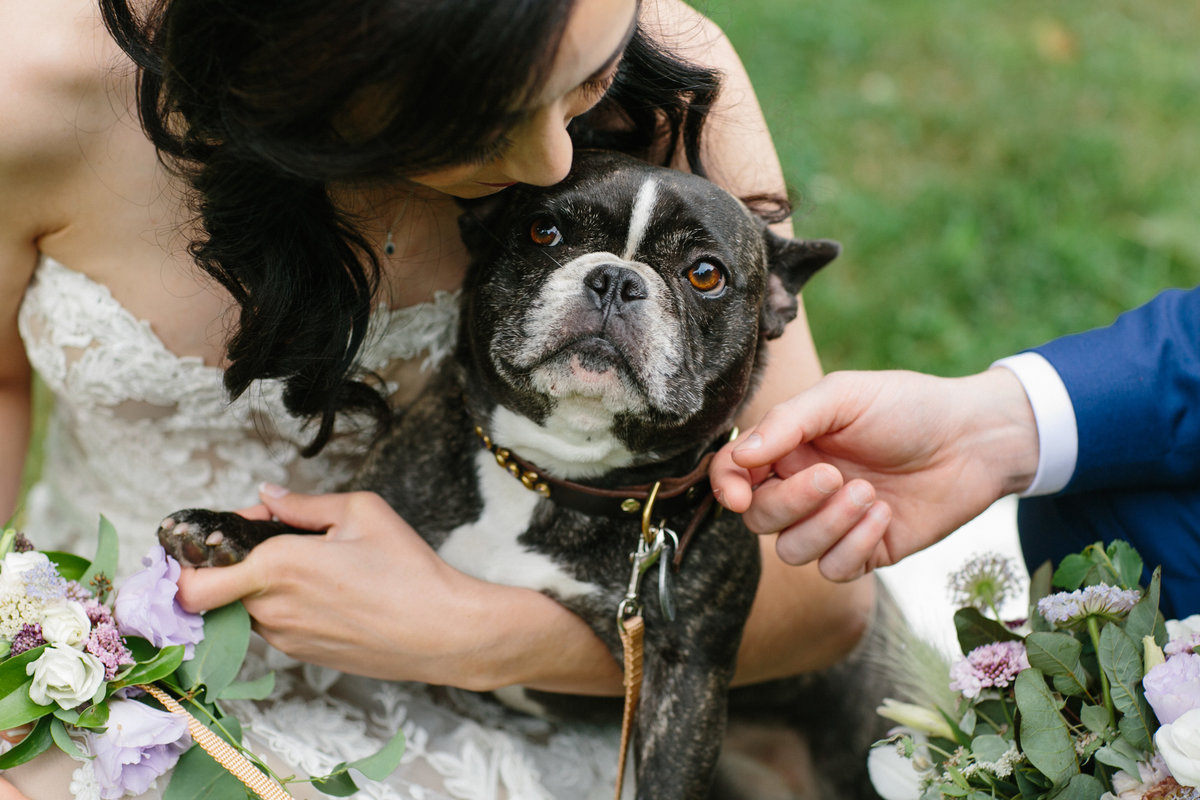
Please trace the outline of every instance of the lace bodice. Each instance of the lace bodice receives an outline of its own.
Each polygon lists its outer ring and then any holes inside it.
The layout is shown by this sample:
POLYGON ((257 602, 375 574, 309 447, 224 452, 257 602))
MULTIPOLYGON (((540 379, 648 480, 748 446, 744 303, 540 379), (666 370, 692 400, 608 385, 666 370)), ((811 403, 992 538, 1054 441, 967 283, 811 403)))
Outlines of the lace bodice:
MULTIPOLYGON (((179 357, 166 348, 147 322, 133 318, 102 285, 47 258, 38 268, 20 309, 19 326, 31 362, 56 399, 45 442, 43 478, 30 498, 29 521, 53 521, 49 527, 29 526, 40 547, 50 547, 45 534, 67 536, 54 547, 93 540, 99 513, 111 518, 123 538, 122 570, 136 569, 161 517, 180 507, 203 506, 231 509, 255 503, 257 485, 265 480, 300 491, 331 491, 346 482, 364 442, 351 421, 339 424, 343 432, 317 458, 305 459, 298 454, 312 433, 283 407, 281 382, 263 380, 231 404, 223 388, 221 370, 193 357, 179 357)), ((412 395, 421 380, 418 368, 435 364, 451 349, 457 309, 454 293, 439 293, 433 302, 394 311, 382 308, 374 315, 360 365, 383 376, 396 396, 412 395)))
MULTIPOLYGON (((221 369, 170 352, 147 323, 134 317, 102 285, 47 258, 38 267, 19 312, 19 327, 31 362, 55 397, 45 439, 43 476, 28 496, 25 529, 39 547, 92 554, 99 513, 111 519, 121 539, 121 570, 136 570, 163 515, 181 507, 239 508, 255 502, 257 484, 267 480, 300 491, 336 490, 350 476, 364 437, 351 421, 339 424, 339 435, 313 460, 298 455, 311 433, 284 411, 280 383, 264 380, 232 404, 223 390, 221 369)), ((324 774, 335 764, 373 752, 401 726, 408 746, 402 767, 385 783, 368 785, 355 797, 394 800, 532 800, 610 798, 615 777, 617 732, 612 727, 560 726, 511 713, 470 694, 418 685, 370 680, 299 664, 257 641, 242 677, 277 671, 276 691, 266 702, 241 701, 235 709, 253 746, 301 773, 324 774)), ((456 293, 438 293, 432 302, 399 310, 380 309, 373 317, 360 365, 384 377, 395 403, 402 404, 423 385, 422 373, 451 352, 457 316, 456 293)), ((79 800, 99 797, 86 765, 76 772, 72 791, 79 800)), ((165 781, 142 798, 159 798, 165 781)))

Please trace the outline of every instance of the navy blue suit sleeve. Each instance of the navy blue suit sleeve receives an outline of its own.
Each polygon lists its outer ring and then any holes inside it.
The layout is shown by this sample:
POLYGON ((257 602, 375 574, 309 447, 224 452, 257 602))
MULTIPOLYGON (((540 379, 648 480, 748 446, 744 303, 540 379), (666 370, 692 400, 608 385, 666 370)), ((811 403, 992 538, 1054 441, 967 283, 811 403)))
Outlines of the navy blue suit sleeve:
POLYGON ((1053 365, 1062 378, 1072 402, 1077 420, 1079 448, 1075 472, 1064 491, 1069 492, 1103 488, 1195 485, 1200 479, 1200 287, 1190 290, 1168 290, 1140 308, 1124 313, 1110 326, 1055 340, 1035 349, 1053 365))

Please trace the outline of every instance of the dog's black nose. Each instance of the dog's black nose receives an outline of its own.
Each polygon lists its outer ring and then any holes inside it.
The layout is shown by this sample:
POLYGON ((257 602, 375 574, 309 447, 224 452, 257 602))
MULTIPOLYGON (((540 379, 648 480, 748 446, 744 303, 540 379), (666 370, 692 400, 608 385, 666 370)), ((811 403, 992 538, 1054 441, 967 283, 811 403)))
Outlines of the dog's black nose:
POLYGON ((619 311, 624 305, 646 299, 649 295, 647 286, 641 275, 630 269, 613 265, 598 266, 586 275, 584 282, 585 286, 599 309, 611 308, 619 311))

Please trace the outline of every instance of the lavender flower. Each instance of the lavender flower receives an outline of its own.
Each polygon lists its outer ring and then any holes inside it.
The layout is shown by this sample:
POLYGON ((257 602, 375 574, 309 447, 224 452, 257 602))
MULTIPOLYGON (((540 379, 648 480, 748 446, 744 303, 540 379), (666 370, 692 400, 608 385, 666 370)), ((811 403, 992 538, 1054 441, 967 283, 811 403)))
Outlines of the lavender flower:
POLYGON ((67 581, 58 573, 57 568, 52 562, 47 560, 36 564, 23 572, 21 576, 27 594, 34 599, 44 602, 50 602, 64 598, 67 592, 67 581))
POLYGON ((47 643, 43 636, 40 625, 27 623, 21 627, 11 642, 10 656, 15 656, 47 643))
POLYGON ((976 648, 950 668, 951 679, 950 688, 959 691, 967 698, 976 698, 982 689, 993 687, 1003 688, 1009 686, 1019 672, 1030 667, 1024 643, 1015 641, 989 643, 976 648))
POLYGON ((121 665, 136 663, 135 659, 124 643, 115 624, 111 622, 101 622, 94 626, 84 649, 96 657, 105 667, 105 681, 112 681, 121 665))
POLYGON ((1097 616, 1112 620, 1119 620, 1140 600, 1141 594, 1136 588, 1127 590, 1101 583, 1071 592, 1062 592, 1045 597, 1038 601, 1038 610, 1046 620, 1059 627, 1070 627, 1083 622, 1090 616, 1097 616))
POLYGON ((204 637, 202 616, 184 611, 176 599, 177 581, 181 571, 179 564, 165 553, 161 546, 155 546, 142 560, 145 568, 127 579, 118 594, 114 606, 114 612, 121 634, 140 636, 160 648, 172 645, 185 645, 185 658, 191 658, 195 645, 204 637))
POLYGON ((105 800, 114 800, 125 795, 141 795, 162 775, 174 766, 180 756, 191 744, 185 721, 169 713, 157 710, 135 700, 113 699, 109 704, 109 715, 106 732, 99 734, 89 731, 86 735, 88 753, 94 756, 93 765, 95 777, 101 788, 100 796, 105 800))
POLYGON ((1200 708, 1200 655, 1185 653, 1170 658, 1149 670, 1142 681, 1146 699, 1162 725, 1170 724, 1188 711, 1200 708))

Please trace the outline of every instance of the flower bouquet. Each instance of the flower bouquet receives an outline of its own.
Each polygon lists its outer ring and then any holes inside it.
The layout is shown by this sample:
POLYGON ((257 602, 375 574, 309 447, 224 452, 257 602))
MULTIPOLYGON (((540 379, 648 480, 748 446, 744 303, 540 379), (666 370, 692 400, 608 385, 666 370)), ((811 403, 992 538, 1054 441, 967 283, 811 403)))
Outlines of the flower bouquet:
MULTIPOLYGON (((273 673, 251 682, 236 681, 249 644, 250 620, 240 602, 200 615, 185 612, 175 599, 180 566, 157 545, 143 560, 144 568, 115 590, 111 579, 117 563, 117 534, 102 517, 96 558, 92 561, 68 553, 36 551, 24 536, 9 528, 0 537, 0 770, 23 764, 55 746, 83 763, 70 787, 76 797, 111 799, 142 794, 166 771, 174 769, 164 796, 170 800, 246 796, 248 786, 263 797, 288 798, 281 785, 299 779, 279 777, 242 745, 239 721, 221 708, 221 701, 265 699, 275 687, 273 673)), ((377 755, 338 766, 327 776, 303 779, 330 795, 345 796, 358 790, 348 770, 354 768, 375 781, 386 777, 398 765, 404 742, 399 732, 377 755)))
POLYGON ((886 799, 958 797, 976 800, 996 798, 1200 800, 1200 616, 1165 622, 1159 611, 1160 574, 1155 570, 1147 588, 1139 585, 1144 562, 1128 543, 1119 540, 1105 547, 1100 542, 1064 559, 1053 573, 1047 564, 1031 577, 1029 620, 1001 620, 997 601, 1012 590, 1011 570, 998 555, 977 558, 951 579, 965 605, 953 617, 964 658, 951 665, 927 643, 905 642, 902 650, 907 698, 886 700, 878 713, 900 724, 889 739, 876 743, 870 758, 875 786, 886 799))

